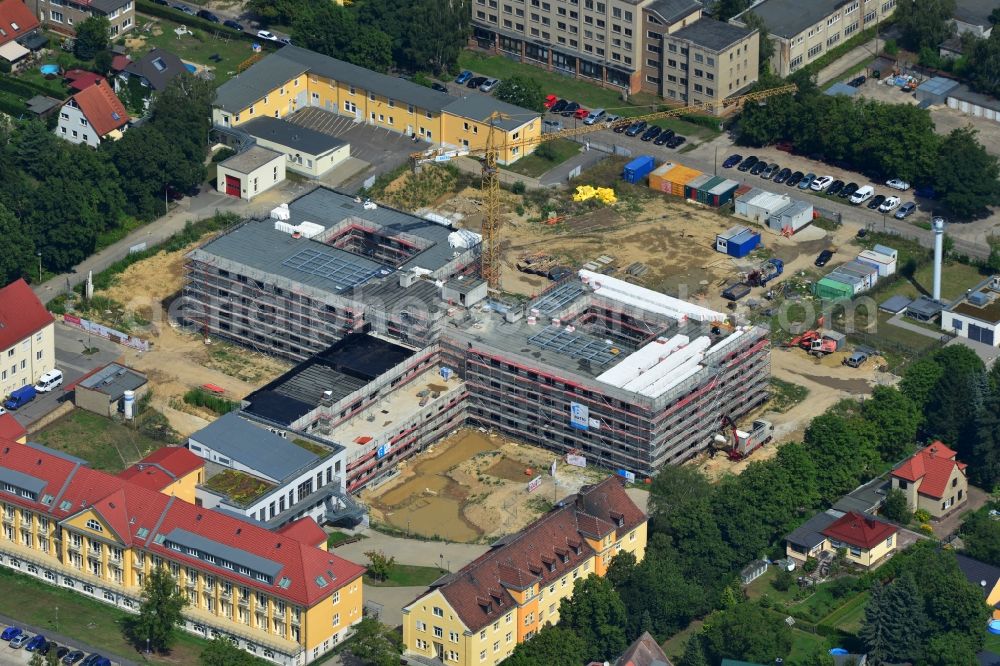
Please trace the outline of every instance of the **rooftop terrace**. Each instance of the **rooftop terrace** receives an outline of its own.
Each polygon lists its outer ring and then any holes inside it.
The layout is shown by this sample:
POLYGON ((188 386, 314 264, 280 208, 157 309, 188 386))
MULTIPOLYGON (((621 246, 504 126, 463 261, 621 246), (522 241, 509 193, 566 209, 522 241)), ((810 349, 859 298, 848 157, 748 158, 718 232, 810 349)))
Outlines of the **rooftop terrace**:
POLYGON ((203 485, 208 489, 224 495, 236 503, 243 505, 249 505, 277 486, 255 476, 237 470, 229 469, 223 469, 213 476, 209 476, 203 485))

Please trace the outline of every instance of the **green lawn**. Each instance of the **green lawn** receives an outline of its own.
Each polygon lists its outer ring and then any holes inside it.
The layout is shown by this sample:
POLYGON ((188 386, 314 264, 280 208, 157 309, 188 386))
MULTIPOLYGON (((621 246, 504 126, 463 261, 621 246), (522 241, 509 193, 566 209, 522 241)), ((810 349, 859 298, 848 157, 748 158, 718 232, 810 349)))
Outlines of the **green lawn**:
POLYGON ((792 647, 787 661, 794 663, 807 658, 818 648, 825 650, 828 648, 827 639, 822 636, 797 629, 792 627, 792 647))
POLYGON ((661 646, 667 656, 672 659, 674 663, 679 662, 683 654, 687 644, 691 637, 699 632, 704 624, 704 620, 693 620, 686 628, 673 636, 666 641, 661 646))
POLYGON ((429 567, 413 565, 395 564, 391 569, 387 579, 383 581, 375 580, 369 576, 365 576, 365 583, 377 587, 399 587, 426 586, 449 572, 436 567, 429 567))
POLYGON ((31 440, 87 460, 92 468, 115 473, 121 471, 163 444, 141 434, 132 428, 121 423, 81 409, 75 409, 70 413, 31 436, 31 440))
MULTIPOLYGON (((347 540, 355 538, 354 536, 340 531, 335 530, 328 533, 327 542, 327 547, 332 549, 337 545, 347 540)), ((368 538, 363 535, 356 535, 363 539, 368 538)))
POLYGON ((996 653, 1000 653, 1000 635, 992 634, 987 631, 984 647, 985 650, 996 653))
MULTIPOLYGON (((143 658, 125 639, 122 632, 122 621, 129 615, 121 610, 87 597, 76 591, 49 585, 38 579, 0 567, 0 595, 4 596, 3 611, 23 622, 66 635, 99 649, 139 661, 143 658)), ((150 661, 154 663, 195 664, 201 651, 208 645, 207 641, 178 630, 175 646, 168 656, 151 655, 150 661)))
POLYGON ((324 457, 330 453, 330 450, 320 445, 308 440, 300 438, 293 438, 292 443, 320 457, 324 457))
MULTIPOLYGON (((209 32, 198 28, 189 28, 193 34, 188 34, 180 37, 173 31, 181 24, 162 18, 138 15, 137 22, 140 27, 155 21, 155 27, 151 32, 139 31, 134 35, 145 39, 145 45, 133 52, 133 58, 140 56, 156 47, 163 48, 174 53, 184 60, 211 68, 214 72, 216 85, 221 84, 236 74, 239 65, 253 55, 250 41, 244 39, 227 37, 217 38, 209 32), (209 58, 216 54, 222 58, 218 64, 209 58)), ((265 52, 272 49, 265 45, 265 52)))
POLYGON ((864 608, 870 594, 866 591, 853 597, 822 620, 822 623, 836 627, 845 633, 856 634, 861 625, 864 615, 864 608))
POLYGON ((576 142, 564 139, 558 139, 545 144, 552 147, 553 159, 544 158, 534 153, 518 160, 514 164, 503 167, 506 170, 527 176, 536 178, 579 153, 582 147, 576 142))

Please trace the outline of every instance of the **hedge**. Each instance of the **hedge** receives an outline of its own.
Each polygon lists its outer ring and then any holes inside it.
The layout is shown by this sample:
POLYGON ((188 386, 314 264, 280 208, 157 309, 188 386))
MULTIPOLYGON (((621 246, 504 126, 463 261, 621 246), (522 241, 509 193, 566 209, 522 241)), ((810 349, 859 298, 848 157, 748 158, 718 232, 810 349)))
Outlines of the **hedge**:
POLYGON ((0 90, 12 93, 21 97, 29 98, 39 94, 47 96, 52 96, 52 90, 38 84, 28 81, 11 77, 0 77, 0 90))
POLYGON ((201 389, 196 388, 188 391, 184 394, 183 399, 185 403, 205 408, 219 415, 223 415, 233 411, 240 407, 240 403, 235 402, 209 393, 201 389))

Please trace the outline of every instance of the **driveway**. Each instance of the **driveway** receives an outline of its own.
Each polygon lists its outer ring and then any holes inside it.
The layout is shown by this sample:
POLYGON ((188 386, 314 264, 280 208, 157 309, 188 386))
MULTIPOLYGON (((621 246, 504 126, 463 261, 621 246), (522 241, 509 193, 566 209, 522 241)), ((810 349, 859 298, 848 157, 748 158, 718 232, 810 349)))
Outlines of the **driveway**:
POLYGON ((934 535, 939 539, 943 540, 958 530, 966 514, 977 510, 986 504, 989 500, 989 494, 982 490, 972 486, 968 486, 968 499, 966 505, 959 510, 952 513, 938 521, 933 521, 931 524, 934 535))

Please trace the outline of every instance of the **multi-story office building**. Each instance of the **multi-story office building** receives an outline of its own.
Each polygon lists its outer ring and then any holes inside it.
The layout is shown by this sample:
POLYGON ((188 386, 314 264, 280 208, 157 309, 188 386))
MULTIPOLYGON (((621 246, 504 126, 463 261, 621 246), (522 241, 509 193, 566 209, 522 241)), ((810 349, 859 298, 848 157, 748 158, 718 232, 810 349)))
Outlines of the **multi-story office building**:
POLYGON ((425 593, 403 609, 403 641, 407 655, 463 666, 495 665, 510 655, 516 645, 532 638, 544 625, 558 623, 560 601, 573 595, 574 581, 593 575, 604 576, 613 557, 622 551, 633 553, 638 561, 645 556, 647 517, 628 497, 618 479, 611 477, 570 497, 522 531, 498 541, 489 551, 460 570, 436 581, 425 593))
POLYGON ((0 289, 0 397, 5 397, 16 389, 28 384, 34 384, 43 373, 55 368, 54 337, 54 319, 24 280, 20 279, 0 289))
POLYGON ((207 638, 226 636, 241 648, 273 662, 290 666, 311 662, 346 637, 362 615, 362 567, 326 551, 326 533, 310 518, 301 519, 274 533, 249 521, 187 502, 201 470, 172 454, 152 457, 117 477, 88 467, 83 460, 41 447, 5 441, 0 442, 0 565, 130 611, 139 609, 143 584, 155 567, 166 567, 190 602, 184 611, 184 628, 207 638))
POLYGON ((706 18, 692 22, 682 27, 669 22, 652 9, 656 6, 652 4, 644 13, 643 89, 666 99, 688 105, 709 103, 717 115, 724 111, 723 100, 744 91, 756 82, 758 77, 759 41, 757 31, 706 18))
POLYGON ((849 39, 859 31, 875 27, 885 18, 893 13, 897 0, 812 0, 805 2, 794 0, 762 0, 729 21, 735 25, 746 26, 745 19, 747 14, 752 13, 759 17, 767 27, 774 44, 774 54, 771 60, 771 69, 780 76, 784 77, 819 58, 822 54, 849 39))
POLYGON ((56 32, 71 36, 76 34, 76 25, 92 16, 102 16, 108 19, 110 26, 110 36, 114 38, 133 29, 135 24, 135 9, 133 0, 39 0, 34 4, 40 21, 56 32))

